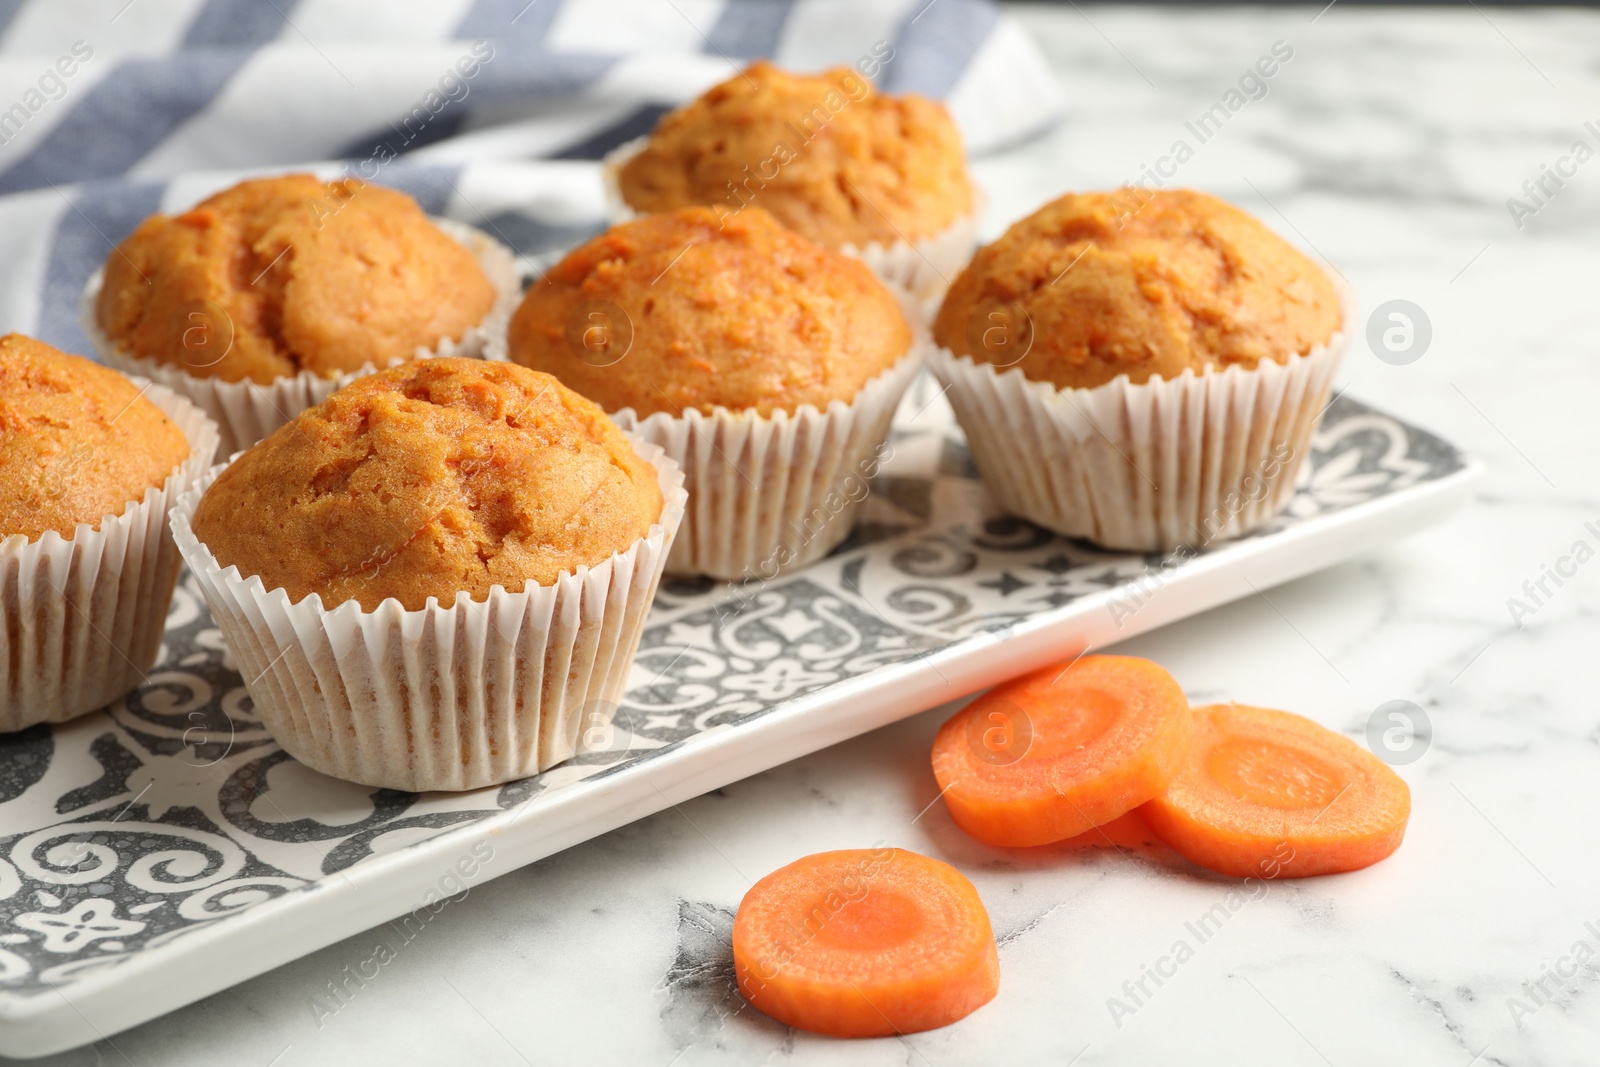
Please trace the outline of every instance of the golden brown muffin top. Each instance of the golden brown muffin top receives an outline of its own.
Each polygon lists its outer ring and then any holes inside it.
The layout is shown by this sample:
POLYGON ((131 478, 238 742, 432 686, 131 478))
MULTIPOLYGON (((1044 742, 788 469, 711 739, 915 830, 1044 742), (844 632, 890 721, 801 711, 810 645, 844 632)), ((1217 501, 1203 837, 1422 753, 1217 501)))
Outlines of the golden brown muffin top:
POLYGON ((267 589, 284 588, 293 603, 318 592, 326 608, 354 599, 369 612, 391 596, 409 610, 423 609, 430 595, 448 608, 462 590, 482 602, 495 584, 515 593, 629 549, 659 518, 663 503, 656 472, 598 407, 548 376, 509 364, 462 358, 416 360, 354 381, 251 448, 220 474, 198 503, 192 529, 222 565, 261 578, 267 589))
POLYGON ((762 60, 661 119, 643 150, 622 168, 618 181, 625 202, 640 212, 663 211, 701 203, 732 212, 752 203, 772 213, 783 224, 829 247, 918 240, 938 233, 973 210, 973 195, 959 133, 942 105, 915 94, 892 96, 876 92, 868 79, 847 67, 837 67, 815 76, 795 75, 762 60))
POLYGON ((491 310, 496 291, 468 249, 437 228, 408 195, 355 180, 323 182, 310 175, 297 174, 242 183, 211 197, 179 216, 151 215, 109 255, 96 311, 100 327, 129 354, 172 364, 193 375, 265 384, 307 369, 325 377, 412 357, 419 346, 430 348, 446 337, 457 340, 491 310))
POLYGON ((912 336, 896 297, 859 261, 828 250, 784 228, 758 208, 719 220, 712 208, 689 208, 619 224, 571 253, 528 290, 509 327, 509 351, 513 361, 553 374, 612 413, 629 407, 642 417, 661 411, 677 416, 692 408, 708 413, 717 405, 736 411, 753 408, 763 416, 809 403, 824 411, 831 400, 847 400, 908 352, 912 336))
POLYGON ((1249 214, 1214 197, 1185 189, 1159 192, 1125 188, 1114 193, 1067 194, 1012 226, 1000 239, 982 249, 951 287, 935 322, 935 340, 956 354, 1020 369, 1026 377, 1066 388, 1092 388, 1126 373, 1132 383, 1237 365, 1252 369, 1260 360, 1284 361, 1327 341, 1339 330, 1343 315, 1337 290, 1319 267, 1249 214))
POLYGON ((0 538, 22 533, 31 542, 52 529, 69 540, 81 522, 98 528, 105 517, 121 515, 128 504, 142 499, 147 489, 160 486, 193 451, 181 430, 128 379, 114 371, 13 332, 0 338, 0 538))

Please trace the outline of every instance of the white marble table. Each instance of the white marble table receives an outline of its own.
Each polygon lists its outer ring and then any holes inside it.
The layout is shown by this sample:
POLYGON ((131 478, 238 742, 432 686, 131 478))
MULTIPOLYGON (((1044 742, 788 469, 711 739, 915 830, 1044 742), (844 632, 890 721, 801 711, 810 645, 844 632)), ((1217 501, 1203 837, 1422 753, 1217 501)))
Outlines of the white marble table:
POLYGON ((1276 885, 1245 905, 1129 1015, 1108 1006, 1230 889, 1131 836, 1121 848, 993 850, 964 837, 937 803, 926 753, 943 708, 748 780, 470 890, 330 1017, 317 1018, 310 998, 373 953, 378 933, 358 936, 114 1039, 43 1062, 161 1064, 532 1063, 704 1064, 1245 1063, 1442 1065, 1593 1063, 1600 1059, 1600 830, 1600 561, 1580 567, 1516 625, 1507 603, 1581 541, 1600 549, 1595 408, 1600 389, 1600 304, 1596 300, 1600 160, 1587 163, 1518 229, 1505 201, 1565 154, 1600 112, 1600 14, 1467 9, 1396 12, 1340 5, 1269 13, 1086 7, 1020 9, 1069 86, 1075 114, 1046 142, 977 166, 991 196, 990 233, 1067 187, 1107 187, 1154 163, 1202 112, 1279 40, 1294 57, 1184 165, 1175 180, 1229 196, 1329 260, 1354 283, 1365 308, 1406 298, 1430 316, 1433 344, 1415 364, 1390 366, 1357 344, 1345 372, 1356 394, 1465 444, 1490 464, 1479 502, 1452 522, 1382 552, 1128 643, 1120 650, 1156 658, 1198 699, 1227 697, 1296 710, 1358 737, 1374 707, 1393 698, 1416 701, 1434 721, 1432 749, 1402 770, 1415 808, 1406 844, 1390 861, 1357 874, 1276 885), (907 1039, 844 1043, 790 1031, 754 1013, 728 991, 728 917, 751 880, 804 853, 881 841, 948 859, 971 875, 993 914, 1004 971, 999 999, 957 1026, 907 1039), (1596 954, 1592 972, 1571 955, 1581 940, 1596 954))

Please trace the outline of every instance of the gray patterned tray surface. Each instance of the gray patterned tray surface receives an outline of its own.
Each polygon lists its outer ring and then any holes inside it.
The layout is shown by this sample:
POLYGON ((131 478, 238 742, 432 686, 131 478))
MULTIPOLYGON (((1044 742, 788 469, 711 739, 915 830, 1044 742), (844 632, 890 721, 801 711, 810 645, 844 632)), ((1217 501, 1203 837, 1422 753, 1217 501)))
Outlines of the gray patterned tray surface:
MULTIPOLYGON (((269 739, 252 713, 251 701, 191 580, 179 583, 160 664, 139 690, 110 708, 56 728, 39 727, 0 739, 0 1007, 13 1018, 53 995, 147 953, 180 953, 185 937, 229 923, 263 902, 288 894, 309 894, 319 882, 462 825, 533 803, 582 779, 618 773, 719 729, 737 729, 805 694, 1041 616, 1142 576, 1152 560, 1106 553, 994 514, 944 402, 925 378, 902 406, 893 447, 852 541, 817 566, 754 590, 690 583, 662 588, 608 747, 530 779, 475 793, 414 795, 338 782, 300 767, 269 739)), ((1462 472, 1465 459, 1449 444, 1347 398, 1329 410, 1298 494, 1265 538, 1462 472)), ((217 978, 218 989, 253 971, 217 978)))

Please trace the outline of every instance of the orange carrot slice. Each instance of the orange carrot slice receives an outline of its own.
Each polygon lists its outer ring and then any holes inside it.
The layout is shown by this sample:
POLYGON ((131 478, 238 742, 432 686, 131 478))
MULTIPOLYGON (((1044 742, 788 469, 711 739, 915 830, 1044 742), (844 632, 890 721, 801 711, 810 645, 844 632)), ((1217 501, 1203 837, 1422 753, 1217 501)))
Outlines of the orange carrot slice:
POLYGON ((1306 718, 1283 711, 1231 704, 1195 708, 1195 728, 1187 759, 1164 794, 1139 811, 1156 835, 1195 864, 1232 876, 1270 878, 1308 876, 1360 869, 1390 855, 1401 843, 1410 812, 1409 788, 1393 770, 1354 742, 1306 718))
POLYGON ((737 912, 732 937, 737 984, 747 1001, 771 1017, 797 1028, 840 1037, 888 1036, 943 1027, 964 1017, 996 996, 999 977, 997 951, 988 915, 971 882, 947 864, 899 848, 831 851, 807 856, 762 878, 747 892, 737 912))
POLYGON ((947 721, 936 736, 932 756, 933 769, 954 822, 971 835, 995 846, 1033 846, 1063 840, 1113 820, 1161 794, 1182 760, 1189 734, 1189 705, 1181 688, 1165 670, 1148 660, 1118 656, 1090 656, 1037 671, 991 689, 947 721))

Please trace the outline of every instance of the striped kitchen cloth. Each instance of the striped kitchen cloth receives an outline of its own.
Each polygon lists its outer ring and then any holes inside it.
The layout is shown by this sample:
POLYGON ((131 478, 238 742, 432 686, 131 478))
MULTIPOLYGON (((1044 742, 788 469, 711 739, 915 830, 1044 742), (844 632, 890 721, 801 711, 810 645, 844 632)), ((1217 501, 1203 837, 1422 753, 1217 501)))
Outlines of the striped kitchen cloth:
POLYGON ((90 351, 76 318, 83 283, 121 238, 152 212, 179 210, 247 174, 298 169, 359 175, 413 194, 426 210, 483 227, 528 256, 569 245, 602 228, 604 208, 596 161, 612 147, 648 131, 660 115, 762 55, 799 71, 837 64, 876 66, 881 89, 929 94, 947 102, 974 157, 1001 151, 1049 129, 1063 111, 1061 92, 1031 38, 988 0, 18 0, 0 0, 0 328, 30 333, 71 352, 90 351))

